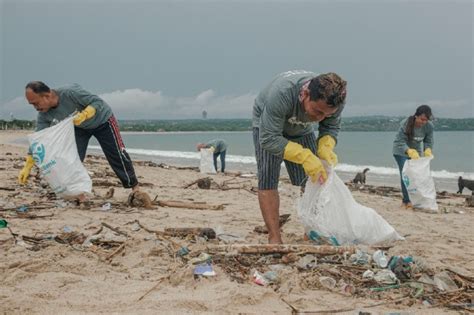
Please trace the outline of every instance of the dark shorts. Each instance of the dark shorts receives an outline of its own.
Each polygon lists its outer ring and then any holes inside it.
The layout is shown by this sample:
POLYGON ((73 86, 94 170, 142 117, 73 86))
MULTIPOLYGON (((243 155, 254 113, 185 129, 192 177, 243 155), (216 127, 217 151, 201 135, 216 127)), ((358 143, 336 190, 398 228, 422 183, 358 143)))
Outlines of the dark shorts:
MULTIPOLYGON (((302 165, 283 160, 283 155, 275 155, 261 148, 259 138, 259 128, 253 128, 253 136, 258 174, 258 190, 274 190, 278 188, 279 177, 280 175, 281 163, 284 162, 292 184, 298 186, 303 186, 307 180, 307 176, 304 171, 302 165)), ((311 133, 301 137, 289 140, 300 144, 304 147, 310 149, 315 155, 317 150, 315 133, 311 133)))

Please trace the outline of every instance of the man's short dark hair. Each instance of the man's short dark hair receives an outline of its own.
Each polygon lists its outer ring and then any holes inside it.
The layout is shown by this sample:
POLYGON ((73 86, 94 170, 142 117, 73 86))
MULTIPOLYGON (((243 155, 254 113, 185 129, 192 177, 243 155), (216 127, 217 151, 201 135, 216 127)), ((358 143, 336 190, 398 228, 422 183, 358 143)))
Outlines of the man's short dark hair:
POLYGON ((31 81, 26 85, 25 89, 31 89, 34 93, 39 94, 46 93, 50 92, 50 89, 44 82, 40 81, 31 81))
POLYGON ((324 100, 329 107, 334 107, 338 108, 345 103, 346 95, 346 88, 347 82, 335 73, 325 73, 327 74, 322 74, 312 79, 308 87, 310 91, 310 101, 324 100))

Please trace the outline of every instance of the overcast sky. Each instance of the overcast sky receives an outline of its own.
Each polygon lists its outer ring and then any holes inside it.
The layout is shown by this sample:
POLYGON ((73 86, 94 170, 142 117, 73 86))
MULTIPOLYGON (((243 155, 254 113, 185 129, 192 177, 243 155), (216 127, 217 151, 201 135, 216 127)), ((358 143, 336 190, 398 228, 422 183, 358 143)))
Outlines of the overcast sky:
POLYGON ((208 118, 249 118, 255 95, 278 73, 288 70, 303 69, 318 72, 337 72, 348 81, 348 99, 344 115, 411 115, 417 106, 424 103, 431 105, 437 117, 474 117, 473 86, 473 1, 465 1, 275 1, 164 1, 12 0, 0 0, 1 35, 0 119, 9 117, 11 112, 17 118, 34 118, 36 113, 24 100, 24 85, 31 80, 42 80, 52 88, 71 83, 79 83, 86 89, 103 97, 111 106, 119 119, 151 118, 157 119, 180 118, 200 118, 202 110, 208 110, 208 118))

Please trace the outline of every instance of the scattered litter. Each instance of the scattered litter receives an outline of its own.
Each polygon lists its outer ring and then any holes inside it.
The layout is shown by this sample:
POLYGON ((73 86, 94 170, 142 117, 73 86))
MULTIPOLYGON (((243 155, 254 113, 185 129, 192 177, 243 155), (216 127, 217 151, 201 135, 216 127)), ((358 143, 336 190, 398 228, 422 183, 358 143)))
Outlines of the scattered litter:
POLYGON ((101 206, 101 210, 103 211, 107 211, 111 210, 111 204, 112 203, 108 202, 106 203, 101 206))
POLYGON ((223 226, 219 226, 215 229, 215 233, 218 240, 225 242, 229 242, 240 241, 244 239, 240 236, 234 234, 226 233, 222 227, 223 226))
POLYGON ((324 276, 320 276, 319 279, 319 283, 324 287, 330 290, 333 290, 336 286, 337 283, 335 279, 331 277, 324 276))
POLYGON ((17 212, 24 213, 28 211, 28 206, 24 205, 21 206, 17 208, 17 212))
POLYGON ((268 271, 264 273, 263 276, 267 281, 268 284, 277 283, 279 280, 277 272, 273 271, 268 271))
POLYGON ((444 271, 434 275, 433 280, 439 290, 449 292, 457 290, 458 288, 455 282, 454 282, 446 271, 444 271))
POLYGON ((326 237, 321 236, 320 234, 313 230, 312 230, 307 233, 309 239, 316 243, 316 244, 321 245, 328 244, 336 246, 340 246, 339 242, 337 240, 334 236, 326 237))
POLYGON ((181 247, 177 252, 177 256, 181 257, 186 255, 190 253, 190 250, 186 247, 181 247))
POLYGON ((349 259, 352 264, 357 265, 365 265, 369 263, 371 259, 370 255, 365 252, 358 249, 356 249, 356 253, 351 255, 349 259))
POLYGON ((264 275, 257 271, 254 271, 253 275, 253 279, 254 283, 255 283, 262 286, 267 286, 269 284, 267 280, 264 275))
POLYGON ((134 231, 139 231, 141 228, 140 224, 138 222, 134 222, 131 227, 131 230, 134 231))
POLYGON ((0 221, 0 228, 6 228, 8 226, 8 222, 6 220, 2 219, 0 221))
POLYGON ((340 288, 340 292, 345 295, 350 296, 354 295, 356 293, 356 289, 354 285, 346 283, 341 279, 338 285, 340 288))
POLYGON ((73 229, 69 226, 64 226, 63 228, 63 232, 65 233, 69 233, 73 231, 73 229))
POLYGON ((384 252, 382 250, 378 250, 374 252, 372 257, 374 262, 380 267, 382 268, 386 268, 388 265, 388 259, 384 252))
POLYGON ((393 271, 397 278, 401 280, 407 280, 412 278, 412 272, 411 267, 413 263, 413 260, 411 256, 404 257, 398 256, 392 256, 392 257, 389 262, 388 267, 391 271, 393 271))
POLYGON ((313 255, 306 255, 302 257, 301 257, 297 263, 296 264, 299 269, 312 269, 316 267, 317 263, 317 258, 313 255))
POLYGON ((374 277, 374 280, 382 284, 395 284, 399 281, 398 280, 396 276, 391 270, 387 269, 384 269, 377 272, 374 277))
POLYGON ((210 262, 212 258, 209 254, 203 252, 197 257, 191 259, 188 261, 192 264, 200 264, 206 262, 210 262))
POLYGON ((68 206, 69 204, 69 203, 63 200, 56 200, 55 202, 55 206, 59 208, 64 208, 68 206))
POLYGON ((208 264, 201 264, 203 265, 199 265, 194 268, 194 275, 197 276, 203 276, 208 277, 217 275, 213 269, 212 265, 208 264))
POLYGON ((366 270, 363 274, 362 278, 363 277, 365 279, 373 279, 375 274, 374 273, 372 270, 366 270))

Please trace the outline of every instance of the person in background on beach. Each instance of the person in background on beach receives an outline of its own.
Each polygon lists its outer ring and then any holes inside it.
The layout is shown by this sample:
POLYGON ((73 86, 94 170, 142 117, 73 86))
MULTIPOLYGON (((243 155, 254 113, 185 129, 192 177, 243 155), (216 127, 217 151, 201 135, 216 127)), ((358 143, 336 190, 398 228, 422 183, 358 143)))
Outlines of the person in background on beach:
POLYGON ((344 107, 346 96, 346 82, 335 73, 317 74, 306 71, 289 71, 280 74, 266 87, 257 96, 253 109, 253 138, 257 162, 258 182, 258 199, 263 218, 269 233, 268 238, 269 243, 282 243, 279 222, 279 202, 278 186, 281 163, 284 160, 292 185, 303 186, 308 176, 314 181, 325 181, 327 177, 326 171, 320 159, 327 161, 330 165, 335 166, 338 160, 334 150, 341 123, 341 113, 344 107), (319 122, 318 130, 320 135, 316 138, 312 122, 319 122))
MULTIPOLYGON (((25 96, 29 103, 38 111, 36 131, 49 127, 77 112, 74 116, 75 137, 80 160, 84 161, 89 140, 93 136, 97 139, 110 165, 121 182, 124 188, 131 188, 134 193, 139 189, 138 182, 131 159, 125 149, 116 119, 109 105, 99 97, 90 93, 77 84, 55 89, 51 89, 44 83, 40 81, 32 81, 25 86, 25 96)), ((27 156, 25 165, 20 172, 18 179, 20 184, 26 184, 34 161, 30 151, 27 156)))
POLYGON ((224 173, 225 169, 225 160, 226 156, 227 144, 223 139, 215 139, 205 143, 198 143, 197 146, 197 151, 199 151, 203 148, 209 149, 210 147, 213 152, 213 158, 215 170, 218 171, 217 164, 217 159, 220 155, 221 167, 221 172, 224 173))
POLYGON ((421 105, 416 110, 415 114, 401 121, 399 130, 395 138, 393 145, 393 155, 398 165, 401 179, 401 186, 403 198, 401 205, 408 209, 413 207, 410 201, 408 193, 402 177, 402 172, 406 159, 417 159, 421 156, 429 157, 433 157, 432 149, 434 142, 433 134, 434 128, 432 121, 433 117, 431 109, 428 105, 421 105))

